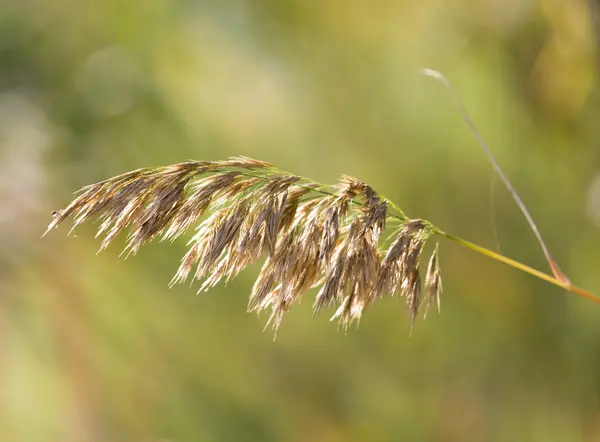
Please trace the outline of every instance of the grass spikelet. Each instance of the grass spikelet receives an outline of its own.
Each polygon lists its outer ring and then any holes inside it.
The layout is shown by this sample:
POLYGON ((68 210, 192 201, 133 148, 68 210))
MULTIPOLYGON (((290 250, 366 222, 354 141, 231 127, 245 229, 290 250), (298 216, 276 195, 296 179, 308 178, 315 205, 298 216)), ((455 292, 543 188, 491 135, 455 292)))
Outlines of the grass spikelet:
POLYGON ((427 267, 427 271, 425 281, 425 285, 427 292, 427 311, 432 304, 436 305, 439 314, 441 306, 440 303, 441 294, 443 290, 438 256, 439 250, 439 243, 436 243, 436 246, 431 256, 427 267))

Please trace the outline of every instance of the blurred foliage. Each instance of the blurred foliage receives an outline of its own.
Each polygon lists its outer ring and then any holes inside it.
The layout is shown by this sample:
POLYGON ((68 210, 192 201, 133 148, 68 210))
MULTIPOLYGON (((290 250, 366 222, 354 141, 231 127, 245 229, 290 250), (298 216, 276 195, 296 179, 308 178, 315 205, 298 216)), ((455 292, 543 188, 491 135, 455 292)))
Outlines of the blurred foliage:
POLYGON ((6 441, 397 441, 600 441, 600 307, 449 243, 440 246, 445 283, 442 312, 418 323, 411 337, 403 303, 394 298, 374 304, 359 327, 344 334, 323 315, 312 319, 309 299, 287 316, 275 342, 270 332, 262 332, 264 321, 244 312, 254 273, 251 269, 229 285, 195 297, 195 288, 166 286, 186 249, 184 242, 151 245, 128 261, 119 260, 116 246, 97 256, 93 225, 79 229, 76 238, 67 238, 65 229, 39 240, 53 209, 64 206, 78 187, 131 169, 195 159, 221 159, 242 153, 325 182, 334 182, 341 172, 359 177, 399 204, 409 215, 426 218, 449 231, 545 270, 544 257, 509 195, 494 180, 490 167, 441 85, 418 74, 423 66, 442 70, 451 80, 539 224, 558 262, 575 282, 599 294, 600 194, 600 96, 598 89, 599 4, 583 0, 387 1, 213 0, 3 0, 0 9, 0 436, 6 441))

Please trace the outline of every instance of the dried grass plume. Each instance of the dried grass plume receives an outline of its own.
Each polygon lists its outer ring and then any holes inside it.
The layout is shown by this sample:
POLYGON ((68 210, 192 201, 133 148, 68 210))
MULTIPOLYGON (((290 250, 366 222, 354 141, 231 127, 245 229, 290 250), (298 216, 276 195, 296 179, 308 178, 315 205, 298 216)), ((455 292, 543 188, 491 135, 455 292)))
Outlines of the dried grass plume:
MULTIPOLYGON (((405 299, 412 321, 416 318, 423 303, 420 263, 425 243, 437 230, 427 221, 407 218, 398 208, 367 184, 345 175, 336 186, 328 187, 307 179, 284 172, 267 163, 244 157, 237 157, 224 161, 191 161, 165 167, 137 170, 85 187, 65 209, 56 211, 46 233, 70 217, 74 228, 92 218, 100 221, 97 236, 103 237, 100 249, 105 249, 121 232, 128 231, 128 238, 124 253, 135 253, 143 244, 156 238, 172 241, 194 227, 195 232, 171 284, 184 282, 190 278, 201 282, 200 290, 207 290, 222 281, 229 281, 253 261, 266 258, 252 290, 248 306, 249 311, 270 310, 269 322, 276 330, 285 312, 310 289, 319 287, 314 304, 315 313, 332 304, 336 306, 334 317, 345 327, 359 319, 367 307, 380 297, 397 294, 405 299)), ((427 304, 439 305, 442 288, 437 245, 427 266, 424 284, 427 304)))

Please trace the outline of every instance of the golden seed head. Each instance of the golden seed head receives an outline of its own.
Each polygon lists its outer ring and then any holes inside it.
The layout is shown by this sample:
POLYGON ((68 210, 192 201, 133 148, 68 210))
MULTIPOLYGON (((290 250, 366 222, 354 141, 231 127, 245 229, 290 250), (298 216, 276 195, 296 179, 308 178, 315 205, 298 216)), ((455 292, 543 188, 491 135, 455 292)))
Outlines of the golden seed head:
MULTIPOLYGON (((189 278, 203 281, 199 290, 206 290, 223 280, 229 281, 247 266, 262 257, 267 257, 252 290, 248 306, 251 311, 272 310, 268 323, 277 329, 285 312, 311 288, 320 286, 314 305, 315 313, 332 302, 338 306, 333 316, 345 327, 360 319, 366 307, 378 297, 397 293, 404 297, 414 322, 421 303, 420 257, 424 246, 432 231, 427 221, 399 218, 403 223, 386 251, 381 250, 380 239, 389 216, 388 201, 381 197, 367 183, 344 175, 333 192, 315 182, 281 172, 268 163, 244 157, 235 157, 225 161, 192 161, 154 169, 140 169, 88 186, 64 209, 53 212, 48 231, 71 216, 74 227, 94 217, 101 221, 97 236, 103 236, 101 249, 105 248, 123 231, 128 230, 128 241, 124 252, 135 253, 143 244, 156 238, 173 241, 192 227, 197 226, 188 250, 170 284, 185 282, 189 278)), ((427 304, 438 304, 442 289, 437 247, 429 260, 425 281, 427 304)))

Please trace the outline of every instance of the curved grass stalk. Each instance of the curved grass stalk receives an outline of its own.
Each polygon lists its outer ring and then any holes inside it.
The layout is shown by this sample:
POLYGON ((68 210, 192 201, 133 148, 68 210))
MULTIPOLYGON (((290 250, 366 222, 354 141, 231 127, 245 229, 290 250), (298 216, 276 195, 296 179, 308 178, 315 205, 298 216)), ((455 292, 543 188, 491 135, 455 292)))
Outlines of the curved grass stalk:
POLYGON ((441 82, 449 92, 454 100, 462 118, 472 132, 491 163, 494 170, 501 180, 525 218, 535 236, 556 279, 563 283, 563 286, 570 286, 570 282, 566 275, 561 270, 556 261, 552 256, 533 218, 515 189, 512 185, 500 166, 487 143, 474 123, 448 78, 438 71, 431 69, 425 69, 421 72, 426 76, 433 78, 441 82))

